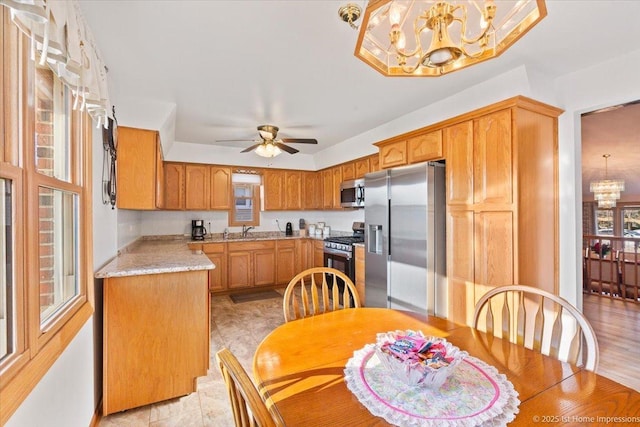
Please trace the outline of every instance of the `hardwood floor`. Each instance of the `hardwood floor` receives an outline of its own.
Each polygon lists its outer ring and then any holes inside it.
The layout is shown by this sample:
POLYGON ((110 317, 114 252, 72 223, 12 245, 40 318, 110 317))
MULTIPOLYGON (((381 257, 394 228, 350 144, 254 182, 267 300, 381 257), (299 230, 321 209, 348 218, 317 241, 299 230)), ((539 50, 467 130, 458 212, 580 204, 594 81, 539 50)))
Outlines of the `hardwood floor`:
POLYGON ((619 299, 605 298, 585 293, 583 303, 583 311, 596 333, 600 351, 600 359, 597 373, 636 390, 640 391, 640 366, 638 362, 638 354, 640 354, 640 305, 632 302, 627 302, 619 299))

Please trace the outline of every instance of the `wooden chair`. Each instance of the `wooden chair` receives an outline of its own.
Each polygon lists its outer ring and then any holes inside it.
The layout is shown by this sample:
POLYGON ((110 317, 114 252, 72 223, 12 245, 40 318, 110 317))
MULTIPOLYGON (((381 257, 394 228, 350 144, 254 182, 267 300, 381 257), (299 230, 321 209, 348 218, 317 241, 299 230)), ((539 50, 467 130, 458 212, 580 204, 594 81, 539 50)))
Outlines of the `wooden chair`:
POLYGON ((486 330, 488 334, 498 336, 560 360, 560 343, 570 343, 565 356, 561 359, 595 372, 599 359, 599 350, 595 333, 586 318, 572 305, 564 299, 541 289, 518 285, 496 287, 480 298, 475 307, 473 326, 478 329, 481 319, 481 312, 485 311, 486 330), (563 328, 569 322, 573 324, 573 328, 563 328), (583 350, 583 341, 587 346, 583 350), (582 363, 585 354, 587 360, 582 363), (498 296, 502 294, 502 302, 498 296), (526 306, 531 310, 528 314, 526 306), (564 315, 570 315, 569 320, 564 315))
POLYGON ((279 425, 272 416, 253 383, 240 363, 230 350, 224 348, 216 353, 216 358, 228 391, 236 427, 273 427, 279 425))
POLYGON ((360 303, 355 286, 349 277, 340 271, 329 267, 314 267, 306 270, 296 275, 288 284, 283 297, 283 307, 285 322, 343 308, 360 307, 360 303), (335 284, 338 279, 342 279, 345 285, 341 294, 338 286, 333 286, 330 293, 329 288, 330 284, 335 284), (339 302, 342 297, 342 308, 339 302))

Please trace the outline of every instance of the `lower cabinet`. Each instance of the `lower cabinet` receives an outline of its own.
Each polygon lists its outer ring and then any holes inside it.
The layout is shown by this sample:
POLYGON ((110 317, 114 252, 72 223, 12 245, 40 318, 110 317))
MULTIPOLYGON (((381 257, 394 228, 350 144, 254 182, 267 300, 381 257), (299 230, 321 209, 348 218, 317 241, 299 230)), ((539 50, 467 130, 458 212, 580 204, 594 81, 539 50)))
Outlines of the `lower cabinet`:
POLYGON ((103 416, 109 414, 189 394, 196 391, 196 377, 206 375, 209 367, 209 325, 210 311, 207 270, 106 278, 104 282, 103 345, 103 416))
POLYGON ((299 269, 297 265, 296 247, 296 240, 292 239, 287 239, 285 240, 277 240, 277 251, 276 249, 277 256, 276 260, 277 272, 277 284, 282 285, 287 285, 292 278, 297 274, 299 269))
POLYGON ((227 256, 226 243, 206 243, 202 245, 202 250, 214 264, 215 268, 209 271, 209 290, 212 292, 217 292, 227 290, 227 256))
POLYGON ((241 242, 228 242, 228 289, 232 289, 247 288, 255 286, 267 286, 276 284, 276 261, 275 240, 267 240, 263 241, 241 242))
POLYGON ((365 252, 364 245, 355 245, 355 283, 358 295, 361 305, 364 305, 365 299, 365 252))

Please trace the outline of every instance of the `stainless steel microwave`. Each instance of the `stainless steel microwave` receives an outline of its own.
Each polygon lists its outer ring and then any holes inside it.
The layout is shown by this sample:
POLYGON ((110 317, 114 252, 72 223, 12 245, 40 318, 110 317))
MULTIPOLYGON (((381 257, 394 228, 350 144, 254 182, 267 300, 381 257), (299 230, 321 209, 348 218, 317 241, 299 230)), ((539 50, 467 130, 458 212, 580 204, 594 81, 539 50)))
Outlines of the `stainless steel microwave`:
POLYGON ((342 207, 363 208, 365 201, 365 196, 364 179, 356 179, 342 182, 340 186, 340 198, 342 207))

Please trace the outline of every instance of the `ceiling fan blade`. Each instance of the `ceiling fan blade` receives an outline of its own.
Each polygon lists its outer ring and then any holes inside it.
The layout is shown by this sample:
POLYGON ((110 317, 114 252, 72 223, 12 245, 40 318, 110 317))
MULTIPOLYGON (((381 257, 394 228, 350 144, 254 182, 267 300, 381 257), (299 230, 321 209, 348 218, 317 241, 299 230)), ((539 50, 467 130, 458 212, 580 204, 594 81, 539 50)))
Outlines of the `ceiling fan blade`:
POLYGON ((308 139, 290 138, 283 138, 281 141, 285 143, 299 143, 316 144, 318 143, 316 139, 308 139))
POLYGON ((250 139, 227 139, 223 140, 216 140, 216 142, 257 142, 257 141, 250 139))
POLYGON ((288 146, 279 142, 275 142, 274 144, 279 148, 282 150, 287 152, 291 154, 294 154, 300 151, 296 149, 288 146))
POLYGON ((259 146, 263 144, 261 143, 257 143, 241 151, 241 153, 249 152, 254 150, 255 149, 259 146))

